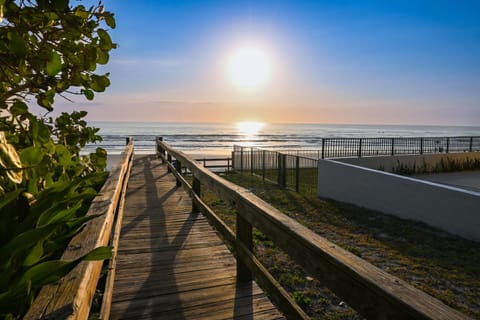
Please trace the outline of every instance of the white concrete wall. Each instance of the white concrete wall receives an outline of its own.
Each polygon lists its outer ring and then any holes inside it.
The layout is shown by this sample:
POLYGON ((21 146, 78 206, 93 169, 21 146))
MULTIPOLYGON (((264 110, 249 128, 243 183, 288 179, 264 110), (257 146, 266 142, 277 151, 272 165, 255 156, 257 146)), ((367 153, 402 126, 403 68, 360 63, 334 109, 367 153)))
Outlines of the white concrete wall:
POLYGON ((480 241, 480 193, 473 192, 375 170, 329 160, 319 160, 318 181, 318 196, 350 203, 376 210, 403 218, 421 221, 449 232, 476 241, 480 241))
POLYGON ((380 169, 389 172, 394 172, 394 169, 398 167, 399 163, 410 168, 414 166, 418 169, 423 167, 425 163, 430 170, 439 165, 442 160, 447 161, 453 161, 462 162, 467 161, 480 160, 480 152, 466 152, 462 153, 436 154, 412 155, 382 156, 355 158, 350 158, 334 159, 337 161, 356 165, 373 169, 380 169))

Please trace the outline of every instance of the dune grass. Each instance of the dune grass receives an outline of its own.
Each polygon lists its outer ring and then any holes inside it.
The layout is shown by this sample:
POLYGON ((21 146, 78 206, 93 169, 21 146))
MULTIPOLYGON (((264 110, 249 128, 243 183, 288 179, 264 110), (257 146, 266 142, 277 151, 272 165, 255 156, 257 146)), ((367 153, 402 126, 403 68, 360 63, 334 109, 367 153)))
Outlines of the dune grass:
MULTIPOLYGON (((474 318, 480 319, 480 243, 463 239, 421 223, 398 218, 378 212, 334 201, 318 199, 313 195, 302 195, 293 191, 281 188, 274 184, 250 175, 242 175, 233 173, 226 176, 228 180, 248 188, 258 196, 317 233, 387 272, 400 278, 458 310, 474 318)), ((255 252, 262 262, 313 319, 361 319, 356 313, 318 281, 306 273, 264 235, 258 231, 254 231, 255 252)), ((204 198, 224 220, 228 224, 234 229, 235 211, 212 194, 205 192, 204 198)))

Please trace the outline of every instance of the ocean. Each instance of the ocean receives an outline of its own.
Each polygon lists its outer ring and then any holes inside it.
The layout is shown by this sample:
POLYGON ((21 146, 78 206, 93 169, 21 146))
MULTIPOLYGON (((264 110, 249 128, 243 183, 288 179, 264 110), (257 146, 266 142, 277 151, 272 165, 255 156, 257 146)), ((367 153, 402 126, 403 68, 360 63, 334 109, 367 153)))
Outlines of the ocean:
POLYGON ((88 145, 83 152, 91 152, 98 146, 107 150, 110 155, 120 154, 124 149, 126 137, 133 136, 135 147, 135 152, 141 154, 154 153, 155 137, 163 137, 164 141, 186 153, 198 155, 211 156, 229 155, 233 149, 233 145, 253 146, 275 150, 318 150, 321 143, 321 138, 338 137, 438 137, 461 136, 480 136, 480 126, 432 126, 410 125, 349 125, 327 124, 297 124, 227 123, 168 123, 146 122, 106 122, 90 121, 88 125, 100 128, 99 135, 103 137, 103 141, 94 145, 88 145))

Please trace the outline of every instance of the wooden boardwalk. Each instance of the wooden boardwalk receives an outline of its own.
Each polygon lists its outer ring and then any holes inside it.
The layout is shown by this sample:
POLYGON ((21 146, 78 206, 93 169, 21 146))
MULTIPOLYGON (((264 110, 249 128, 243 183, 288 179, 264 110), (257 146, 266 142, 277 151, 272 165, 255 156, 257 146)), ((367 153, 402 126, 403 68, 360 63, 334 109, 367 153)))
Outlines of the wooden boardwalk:
POLYGON ((131 174, 128 187, 119 248, 110 319, 284 319, 257 285, 253 282, 238 284, 236 280, 236 261, 204 217, 200 214, 191 212, 191 200, 184 190, 175 186, 175 177, 167 172, 167 167, 153 155, 137 156, 131 174))

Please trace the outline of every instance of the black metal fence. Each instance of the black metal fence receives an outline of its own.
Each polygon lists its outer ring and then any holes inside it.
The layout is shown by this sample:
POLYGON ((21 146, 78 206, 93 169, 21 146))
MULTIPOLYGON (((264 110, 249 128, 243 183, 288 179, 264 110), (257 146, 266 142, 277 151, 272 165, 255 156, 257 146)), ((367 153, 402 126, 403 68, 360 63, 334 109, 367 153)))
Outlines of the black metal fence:
POLYGON ((480 135, 473 137, 407 137, 387 138, 383 137, 377 138, 323 138, 319 158, 362 157, 374 156, 391 155, 425 154, 440 153, 467 152, 480 151, 480 135))
POLYGON ((317 191, 318 160, 297 155, 286 154, 274 151, 251 147, 246 147, 235 145, 233 155, 233 166, 234 170, 244 173, 248 173, 276 183, 283 187, 289 188, 301 193, 315 195, 317 191))
POLYGON ((460 137, 403 137, 389 138, 385 137, 373 138, 321 138, 321 148, 317 150, 290 150, 274 151, 252 147, 235 145, 232 157, 233 169, 243 173, 247 172, 277 183, 281 186, 292 189, 304 194, 317 194, 318 159, 332 158, 405 155, 443 153, 451 153, 480 151, 480 136, 460 137))

